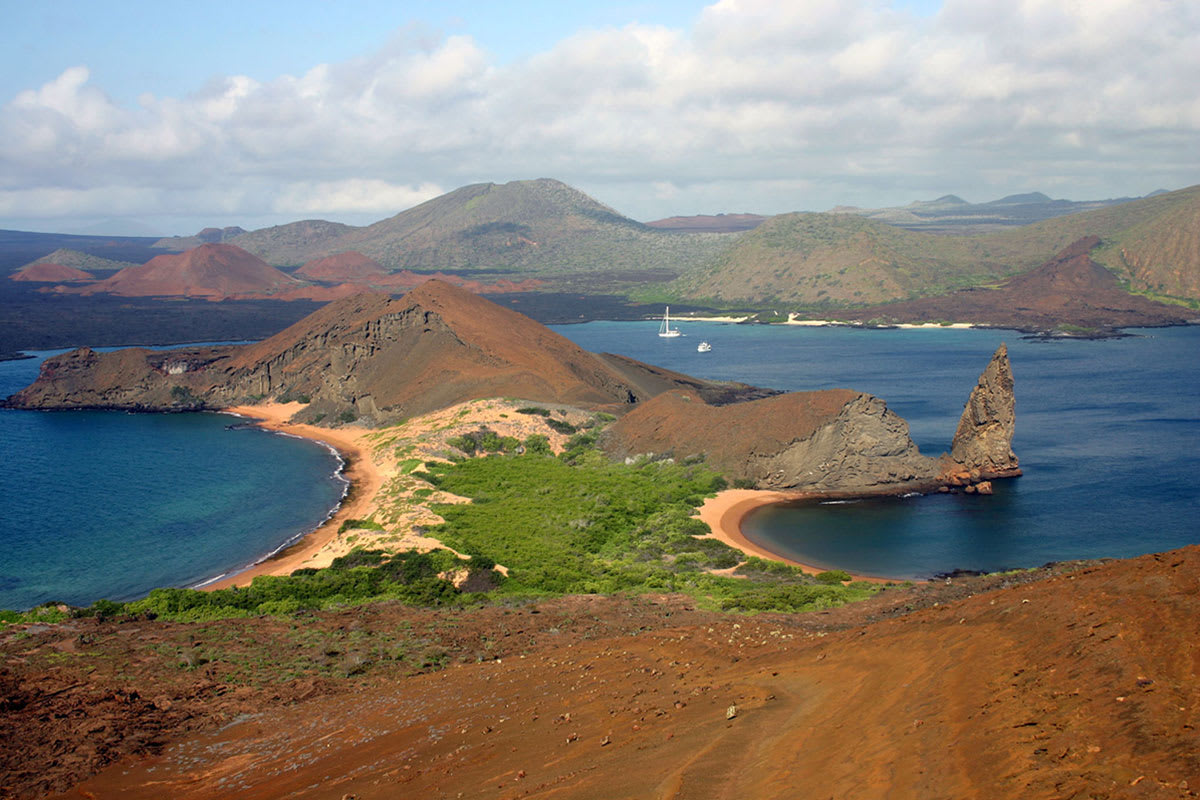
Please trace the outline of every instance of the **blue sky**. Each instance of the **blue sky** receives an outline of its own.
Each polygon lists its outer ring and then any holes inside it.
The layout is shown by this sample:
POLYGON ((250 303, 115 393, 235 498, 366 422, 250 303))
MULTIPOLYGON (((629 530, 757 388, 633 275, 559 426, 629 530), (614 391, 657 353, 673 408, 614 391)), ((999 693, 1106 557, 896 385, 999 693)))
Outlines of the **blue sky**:
POLYGON ((67 230, 106 220, 173 233, 211 224, 257 226, 313 216, 364 224, 469 182, 558 177, 637 219, 692 213, 822 210, 840 204, 880 207, 953 192, 978 201, 1035 189, 1074 199, 1138 194, 1200 182, 1200 105, 1192 84, 1200 71, 1200 4, 1179 0, 902 0, 757 0, 608 2, 287 2, 283 3, 7 3, 0 46, 0 227, 67 230))
MULTIPOLYGON (((529 56, 581 30, 639 23, 687 29, 707 3, 692 0, 661 0, 590 2, 551 1, 487 2, 352 0, 345 2, 314 0, 188 3, 139 0, 110 3, 78 0, 5 3, 5 46, 0 53, 0 99, 8 100, 19 91, 52 80, 65 68, 85 62, 95 78, 117 101, 131 103, 143 92, 181 97, 215 76, 236 73, 267 81, 281 74, 300 74, 316 63, 341 61, 380 48, 395 35, 469 34, 501 63, 529 56)), ((894 6, 927 16, 939 6, 931 0, 898 0, 894 6)))

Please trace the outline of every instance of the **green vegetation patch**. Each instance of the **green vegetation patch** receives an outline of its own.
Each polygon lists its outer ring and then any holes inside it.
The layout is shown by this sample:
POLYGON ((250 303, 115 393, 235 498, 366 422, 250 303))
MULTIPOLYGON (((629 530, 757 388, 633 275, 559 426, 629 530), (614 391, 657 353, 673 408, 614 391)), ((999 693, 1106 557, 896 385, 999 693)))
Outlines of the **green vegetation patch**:
POLYGON ((735 576, 712 574, 739 565, 742 555, 710 536, 707 526, 692 516, 704 497, 726 487, 723 477, 702 465, 647 462, 630 465, 611 462, 594 448, 594 433, 577 434, 559 458, 533 454, 468 460, 432 467, 438 488, 473 500, 471 504, 439 505, 433 508, 446 522, 428 532, 452 548, 503 564, 510 572, 497 592, 502 595, 671 592, 688 593, 710 607, 752 611, 773 610, 790 611, 823 608, 866 597, 879 589, 870 584, 823 584, 787 565, 753 559, 735 576))
MULTIPOLYGON (((466 567, 471 585, 489 588, 497 583, 500 576, 492 577, 493 562, 482 560, 463 561, 446 549, 423 553, 412 550, 392 555, 382 551, 356 549, 324 569, 301 568, 288 576, 258 576, 248 586, 211 591, 176 588, 156 588, 145 599, 124 603, 101 600, 86 608, 71 610, 71 616, 113 618, 146 615, 152 618, 191 622, 265 615, 283 615, 387 599, 423 606, 461 605, 479 601, 477 595, 462 592, 439 575, 466 567)), ((37 609, 0 620, 4 622, 49 621, 50 610, 37 609)))

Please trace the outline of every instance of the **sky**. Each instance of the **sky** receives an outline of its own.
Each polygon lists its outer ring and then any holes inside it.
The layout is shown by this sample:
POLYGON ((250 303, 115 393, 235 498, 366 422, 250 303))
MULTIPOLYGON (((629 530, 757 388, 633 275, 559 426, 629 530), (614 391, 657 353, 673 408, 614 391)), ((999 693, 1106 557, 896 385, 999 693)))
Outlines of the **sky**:
POLYGON ((420 0, 314 0, 169 3, 0 0, 0 228, 70 232, 189 234, 207 226, 257 227, 314 218, 366 225, 466 184, 556 177, 635 220, 703 213, 819 211, 842 205, 879 208, 952 193, 977 203, 1028 190, 1075 200, 1130 196, 1200 184, 1200 2, 1188 0, 617 0, 611 2, 420 0))

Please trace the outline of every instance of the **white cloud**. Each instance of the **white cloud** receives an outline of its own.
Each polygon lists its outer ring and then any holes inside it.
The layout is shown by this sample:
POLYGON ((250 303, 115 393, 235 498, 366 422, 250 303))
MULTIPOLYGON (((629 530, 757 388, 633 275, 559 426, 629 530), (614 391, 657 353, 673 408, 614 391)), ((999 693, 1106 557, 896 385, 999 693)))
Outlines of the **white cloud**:
POLYGON ((428 183, 413 187, 391 184, 379 179, 348 179, 337 181, 296 183, 287 185, 274 200, 271 210, 277 213, 311 215, 333 208, 348 212, 375 212, 382 208, 401 209, 407 208, 446 193, 446 188, 428 183))
POLYGON ((1052 186, 1074 198, 1134 193, 1200 181, 1200 98, 1192 85, 1200 70, 1200 4, 1170 0, 950 0, 931 18, 902 14, 882 0, 722 0, 702 11, 690 31, 635 25, 580 32, 525 60, 499 66, 469 37, 438 38, 418 29, 404 29, 380 52, 262 83, 236 74, 215 80, 185 98, 142 96, 136 109, 117 105, 76 65, 43 86, 22 92, 0 110, 0 212, 10 217, 92 213, 105 194, 117 198, 123 214, 154 213, 168 204, 176 215, 292 214, 336 218, 389 214, 467 182, 556 176, 639 218, 731 209, 772 212, 846 204, 881 205, 952 191, 979 200, 1011 192, 1052 186))

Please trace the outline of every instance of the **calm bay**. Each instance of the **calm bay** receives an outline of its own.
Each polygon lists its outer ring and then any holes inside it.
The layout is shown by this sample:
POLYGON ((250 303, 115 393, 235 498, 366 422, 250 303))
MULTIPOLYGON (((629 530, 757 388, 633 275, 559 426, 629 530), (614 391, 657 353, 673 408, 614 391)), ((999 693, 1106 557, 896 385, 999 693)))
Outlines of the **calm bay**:
MULTIPOLYGON (((746 535, 768 549, 813 564, 893 577, 922 577, 959 568, 986 570, 1035 566, 1052 560, 1131 556, 1200 542, 1200 495, 1194 482, 1200 455, 1200 327, 1139 330, 1127 338, 1095 341, 1031 340, 1011 331, 940 329, 865 330, 840 327, 760 326, 682 321, 682 338, 659 339, 656 320, 552 326, 588 350, 614 352, 698 376, 796 390, 848 387, 879 395, 907 421, 922 452, 935 455, 948 449, 962 406, 997 344, 1007 341, 1017 386, 1017 432, 1014 444, 1026 476, 997 484, 993 497, 935 496, 762 510, 746 521, 746 535), (712 343, 712 352, 696 352, 701 340, 712 343)), ((127 414, 116 412, 33 412, 0 410, 0 547, 0 607, 23 608, 52 599, 82 605, 102 597, 127 600, 160 585, 190 585, 244 565, 317 526, 342 495, 335 456, 317 444, 236 426, 232 417, 213 414, 127 414)), ((0 363, 0 394, 7 395, 34 379, 40 359, 0 363)))

